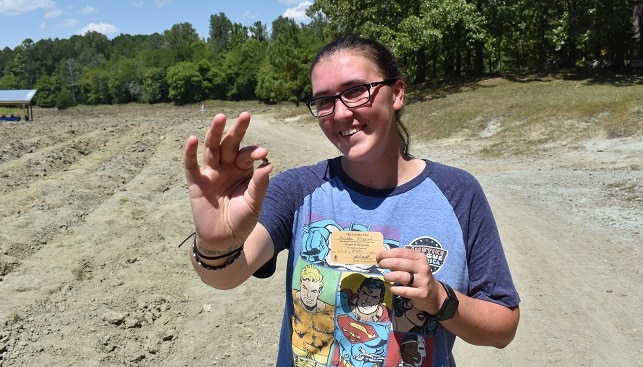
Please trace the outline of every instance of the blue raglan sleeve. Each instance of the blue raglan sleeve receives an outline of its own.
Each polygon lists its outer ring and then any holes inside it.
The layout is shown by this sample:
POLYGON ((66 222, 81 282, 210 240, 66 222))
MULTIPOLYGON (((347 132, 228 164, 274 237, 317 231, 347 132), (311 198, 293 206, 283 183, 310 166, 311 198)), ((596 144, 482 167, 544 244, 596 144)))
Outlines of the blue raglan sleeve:
POLYGON ((520 300, 514 285, 498 230, 491 208, 480 184, 472 175, 465 171, 444 165, 433 163, 435 167, 431 176, 451 204, 462 229, 464 243, 466 247, 469 276, 468 295, 474 298, 482 299, 509 307, 517 306, 520 300))

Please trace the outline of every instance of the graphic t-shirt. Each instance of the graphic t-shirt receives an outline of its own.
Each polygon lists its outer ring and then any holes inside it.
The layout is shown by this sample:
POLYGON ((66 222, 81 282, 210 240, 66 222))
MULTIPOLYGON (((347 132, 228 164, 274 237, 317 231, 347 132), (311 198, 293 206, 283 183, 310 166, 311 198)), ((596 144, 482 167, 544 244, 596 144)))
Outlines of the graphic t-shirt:
MULTIPOLYGON (((331 233, 344 231, 382 234, 382 248, 406 247, 416 249, 426 255, 434 276, 462 293, 509 307, 518 306, 519 298, 513 284, 492 213, 480 185, 471 175, 461 170, 429 161, 421 174, 406 184, 387 190, 376 190, 359 185, 342 171, 340 157, 284 172, 272 178, 260 217, 260 222, 270 233, 277 253, 289 249, 286 285, 286 301, 277 366, 455 366, 451 351, 456 337, 447 331, 430 315, 414 307, 412 300, 392 295, 389 284, 383 280, 384 271, 375 265, 338 262, 332 250, 331 233)), ((275 272, 276 256, 256 273, 256 277, 266 277, 275 272)))

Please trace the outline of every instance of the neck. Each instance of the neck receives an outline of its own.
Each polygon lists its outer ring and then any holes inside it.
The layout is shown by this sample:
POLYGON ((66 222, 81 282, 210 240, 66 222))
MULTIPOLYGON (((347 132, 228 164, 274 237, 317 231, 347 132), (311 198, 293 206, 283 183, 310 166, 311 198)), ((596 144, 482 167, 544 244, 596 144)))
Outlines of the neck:
POLYGON ((400 154, 393 156, 382 156, 377 161, 369 162, 350 161, 344 156, 341 161, 343 170, 351 179, 364 186, 374 189, 390 189, 401 185, 415 178, 424 168, 424 163, 422 160, 404 157, 400 154))

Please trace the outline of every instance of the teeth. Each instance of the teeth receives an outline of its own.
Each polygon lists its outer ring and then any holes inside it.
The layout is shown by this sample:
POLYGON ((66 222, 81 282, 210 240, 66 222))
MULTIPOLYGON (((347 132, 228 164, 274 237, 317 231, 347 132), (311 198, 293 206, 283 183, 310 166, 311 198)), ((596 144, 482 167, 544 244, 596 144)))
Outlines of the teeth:
POLYGON ((343 136, 348 136, 356 133, 360 131, 362 129, 355 127, 354 128, 347 130, 342 131, 341 134, 343 136))

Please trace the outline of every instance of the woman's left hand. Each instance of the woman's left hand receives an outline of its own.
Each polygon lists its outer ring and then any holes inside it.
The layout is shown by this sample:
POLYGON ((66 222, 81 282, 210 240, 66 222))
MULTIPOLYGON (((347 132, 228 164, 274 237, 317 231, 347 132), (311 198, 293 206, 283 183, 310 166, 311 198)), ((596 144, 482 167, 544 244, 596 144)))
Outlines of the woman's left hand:
POLYGON ((408 248, 395 248, 380 251, 376 256, 379 268, 391 270, 383 276, 385 281, 393 283, 390 289, 392 293, 412 300, 415 307, 421 310, 433 315, 437 314, 446 295, 445 291, 438 281, 434 278, 429 264, 426 255, 416 250, 408 248))

